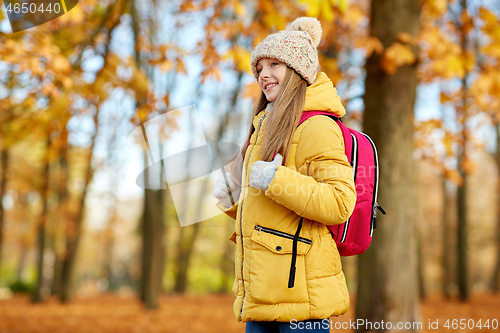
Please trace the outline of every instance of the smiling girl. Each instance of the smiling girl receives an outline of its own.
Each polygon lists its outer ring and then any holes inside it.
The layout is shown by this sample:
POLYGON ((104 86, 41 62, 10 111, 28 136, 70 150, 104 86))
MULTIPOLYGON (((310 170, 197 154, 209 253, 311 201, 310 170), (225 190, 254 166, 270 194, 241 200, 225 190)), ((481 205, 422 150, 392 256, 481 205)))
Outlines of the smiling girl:
POLYGON ((239 321, 246 322, 246 332, 329 332, 328 317, 344 314, 349 308, 349 297, 337 247, 326 225, 345 223, 352 213, 356 200, 352 169, 344 152, 344 144, 341 130, 333 120, 324 116, 311 117, 298 125, 303 111, 325 111, 341 118, 346 112, 330 79, 322 72, 316 72, 319 66, 316 48, 321 38, 321 25, 316 19, 303 17, 294 21, 288 29, 268 36, 253 51, 251 63, 252 71, 262 91, 254 113, 254 117, 242 155, 245 159, 235 168, 242 172, 223 172, 217 181, 214 190, 218 207, 235 220, 236 231, 231 238, 236 244, 236 275, 233 291, 235 295, 234 312, 239 321))

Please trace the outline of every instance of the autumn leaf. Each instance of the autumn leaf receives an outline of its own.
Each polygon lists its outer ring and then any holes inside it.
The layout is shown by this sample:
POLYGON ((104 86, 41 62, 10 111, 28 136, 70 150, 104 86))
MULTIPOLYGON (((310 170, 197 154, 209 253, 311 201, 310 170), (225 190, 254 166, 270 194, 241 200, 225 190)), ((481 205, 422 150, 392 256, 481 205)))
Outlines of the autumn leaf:
POLYGON ((239 1, 235 1, 234 4, 234 8, 236 15, 241 16, 239 17, 243 17, 246 15, 247 11, 245 6, 244 3, 243 3, 239 1))
POLYGON ((451 181, 456 185, 458 186, 462 185, 463 181, 463 179, 459 173, 456 169, 445 169, 444 174, 445 178, 451 181))
POLYGON ((331 22, 334 20, 335 16, 333 11, 330 5, 329 1, 322 1, 320 2, 321 6, 321 15, 327 22, 331 22))
POLYGON ((239 71, 243 71, 251 73, 251 69, 250 65, 251 59, 251 52, 246 49, 240 46, 235 46, 230 48, 222 58, 222 59, 227 61, 231 61, 235 64, 235 68, 239 71))
POLYGON ((173 62, 167 59, 159 63, 159 68, 161 72, 166 72, 172 69, 173 67, 173 62))
POLYGON ((360 48, 362 47, 366 49, 366 57, 370 57, 373 52, 377 52, 375 53, 380 54, 384 51, 383 45, 377 37, 373 36, 371 36, 364 38, 360 38, 354 41, 354 44, 356 48, 360 48))
POLYGON ((395 42, 386 49, 382 57, 381 66, 387 74, 392 75, 397 71, 397 68, 402 66, 406 64, 412 64, 415 62, 416 58, 410 46, 401 44, 400 42, 395 42))
POLYGON ((177 59, 176 68, 176 72, 178 73, 182 73, 187 75, 187 72, 184 64, 182 60, 178 58, 177 59))
POLYGON ((253 82, 245 87, 243 95, 246 98, 257 98, 259 95, 261 91, 261 90, 257 82, 253 82))
POLYGON ((418 38, 407 33, 403 32, 402 32, 397 35, 397 39, 403 43, 406 43, 416 45, 418 42, 418 38))

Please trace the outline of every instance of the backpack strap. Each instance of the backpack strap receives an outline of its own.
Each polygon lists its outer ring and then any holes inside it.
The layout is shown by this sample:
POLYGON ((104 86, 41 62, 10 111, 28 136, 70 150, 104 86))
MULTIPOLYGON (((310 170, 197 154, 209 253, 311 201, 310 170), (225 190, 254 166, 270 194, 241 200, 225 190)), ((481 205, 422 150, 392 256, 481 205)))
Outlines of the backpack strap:
POLYGON ((353 147, 354 141, 351 133, 347 127, 343 124, 342 119, 336 116, 329 112, 321 111, 304 111, 301 116, 298 126, 311 117, 319 115, 323 115, 328 117, 335 121, 341 130, 344 141, 345 152, 347 156, 350 165, 354 157, 352 155, 354 151, 353 147))

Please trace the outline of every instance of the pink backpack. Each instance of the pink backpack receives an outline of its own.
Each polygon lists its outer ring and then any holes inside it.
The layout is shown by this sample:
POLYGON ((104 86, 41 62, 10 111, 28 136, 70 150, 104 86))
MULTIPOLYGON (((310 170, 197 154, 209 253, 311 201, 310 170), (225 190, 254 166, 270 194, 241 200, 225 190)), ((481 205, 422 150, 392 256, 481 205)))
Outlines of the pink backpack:
POLYGON ((345 147, 345 152, 349 162, 353 168, 354 180, 357 194, 357 198, 353 213, 349 219, 344 223, 337 225, 332 225, 328 226, 335 240, 340 256, 346 256, 357 255, 365 252, 369 246, 372 240, 373 230, 376 226, 376 222, 377 208, 385 215, 386 213, 377 203, 378 180, 379 176, 377 150, 372 140, 365 134, 349 128, 344 125, 341 120, 330 113, 322 111, 307 111, 302 113, 299 125, 308 118, 319 115, 324 115, 329 117, 335 121, 342 131, 345 147))

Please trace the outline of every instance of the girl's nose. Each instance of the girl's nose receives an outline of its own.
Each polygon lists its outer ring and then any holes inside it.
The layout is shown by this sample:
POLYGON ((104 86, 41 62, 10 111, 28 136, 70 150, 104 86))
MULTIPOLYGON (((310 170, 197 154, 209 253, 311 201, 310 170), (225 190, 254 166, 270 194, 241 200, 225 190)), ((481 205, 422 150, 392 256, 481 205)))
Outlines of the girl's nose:
POLYGON ((270 76, 268 72, 268 71, 263 68, 261 71, 260 76, 261 80, 265 78, 269 78, 270 76))

